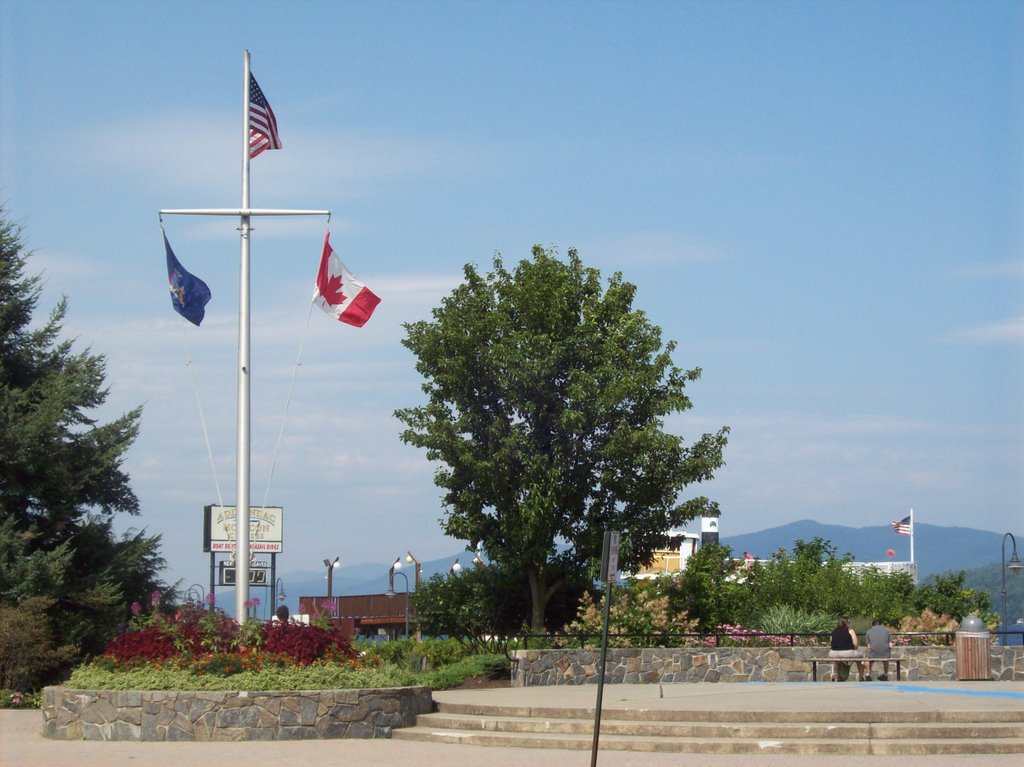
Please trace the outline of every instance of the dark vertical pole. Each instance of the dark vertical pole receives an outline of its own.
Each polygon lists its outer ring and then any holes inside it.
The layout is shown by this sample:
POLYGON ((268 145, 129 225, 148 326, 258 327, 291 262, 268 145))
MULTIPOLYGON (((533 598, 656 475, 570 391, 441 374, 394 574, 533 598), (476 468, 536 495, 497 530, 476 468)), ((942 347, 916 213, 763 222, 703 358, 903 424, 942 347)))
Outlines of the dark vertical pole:
POLYGON ((605 584, 605 600, 600 658, 598 667, 597 694, 591 761, 591 767, 596 767, 599 741, 603 696, 603 691, 612 595, 612 587, 617 571, 617 560, 619 540, 619 532, 606 531, 604 535, 601 562, 601 577, 605 584))
POLYGON ((208 608, 210 612, 213 612, 215 603, 215 569, 216 565, 215 558, 215 551, 210 551, 210 568, 209 595, 208 608))
POLYGON ((277 602, 276 598, 277 596, 276 563, 276 553, 271 551, 270 595, 270 619, 272 620, 276 612, 277 602))

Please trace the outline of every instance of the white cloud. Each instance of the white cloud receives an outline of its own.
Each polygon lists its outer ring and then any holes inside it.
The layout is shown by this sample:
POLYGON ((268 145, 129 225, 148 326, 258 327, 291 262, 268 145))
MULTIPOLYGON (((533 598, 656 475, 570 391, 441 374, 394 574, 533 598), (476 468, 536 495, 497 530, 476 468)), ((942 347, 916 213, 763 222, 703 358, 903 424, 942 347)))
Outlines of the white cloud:
MULTIPOLYGON (((225 113, 179 110, 172 114, 143 117, 132 121, 87 129, 62 160, 72 168, 128 171, 152 188, 168 193, 186 189, 193 198, 201 188, 216 199, 229 190, 236 190, 241 161, 237 122, 225 113)), ((252 173, 259 173, 260 183, 278 197, 329 185, 333 195, 349 195, 373 181, 426 176, 438 177, 474 173, 487 165, 488 150, 471 149, 462 144, 426 138, 384 137, 367 138, 330 131, 317 132, 299 129, 285 135, 285 148, 278 152, 266 152, 251 163, 252 173)), ((186 207, 225 207, 206 203, 186 207)))
POLYGON ((956 342, 975 344, 998 344, 1007 343, 1016 344, 1024 342, 1024 316, 1012 318, 982 325, 957 329, 947 335, 947 339, 956 342))
MULTIPOLYGON (((1012 507, 1005 488, 978 482, 980 476, 1000 476, 1017 470, 1013 467, 1020 435, 903 417, 883 415, 817 416, 811 413, 787 412, 752 416, 683 416, 674 423, 691 443, 699 432, 713 431, 725 422, 732 428, 724 456, 726 463, 711 482, 691 489, 689 495, 703 494, 722 503, 723 527, 731 533, 747 532, 809 518, 857 527, 884 524, 898 509, 912 506, 922 509, 931 524, 964 525, 964 508, 977 507, 1007 515, 1012 507), (994 465, 988 456, 994 443, 1004 445, 1005 460, 994 465)), ((1001 524, 980 514, 968 525, 985 529, 1001 524)))
POLYGON ((957 270, 958 274, 971 278, 982 279, 1024 278, 1024 260, 1007 260, 1002 261, 973 263, 962 267, 957 270))
POLYGON ((686 263, 706 263, 727 260, 728 256, 720 248, 689 235, 668 231, 640 231, 623 237, 603 239, 579 245, 579 251, 586 261, 605 265, 611 268, 620 269, 627 265, 662 265, 686 263))

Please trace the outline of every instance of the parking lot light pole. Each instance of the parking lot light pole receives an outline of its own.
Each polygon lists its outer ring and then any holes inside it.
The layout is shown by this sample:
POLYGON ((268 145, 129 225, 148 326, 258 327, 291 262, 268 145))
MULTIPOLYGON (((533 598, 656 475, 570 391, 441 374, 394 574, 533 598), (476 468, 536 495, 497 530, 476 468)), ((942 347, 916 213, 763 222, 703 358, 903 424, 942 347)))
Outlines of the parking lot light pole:
POLYGON ((1011 533, 1007 532, 1003 537, 1001 547, 1002 562, 1001 573, 1002 629, 1002 645, 1006 646, 1008 642, 1009 623, 1008 618, 1006 583, 1006 571, 1010 570, 1013 574, 1019 572, 1023 566, 1018 555, 1015 538, 1011 533), (1006 562, 1006 556, 1005 545, 1008 537, 1012 543, 1012 553, 1009 563, 1006 562))
POLYGON ((409 638, 409 580, 406 574, 396 570, 401 566, 398 558, 389 570, 389 575, 388 590, 384 595, 388 597, 393 597, 397 595, 394 589, 394 579, 395 575, 401 575, 405 581, 404 623, 404 637, 409 638))
POLYGON ((333 596, 332 586, 333 584, 333 572, 339 565, 340 557, 335 557, 333 561, 324 558, 323 562, 327 570, 327 598, 332 600, 333 596))

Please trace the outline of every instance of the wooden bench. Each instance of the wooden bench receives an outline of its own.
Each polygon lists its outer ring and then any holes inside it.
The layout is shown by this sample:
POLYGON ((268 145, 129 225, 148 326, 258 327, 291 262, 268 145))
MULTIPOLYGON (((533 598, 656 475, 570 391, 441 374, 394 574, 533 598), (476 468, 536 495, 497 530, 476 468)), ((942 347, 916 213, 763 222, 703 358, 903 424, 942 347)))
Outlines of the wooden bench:
POLYGON ((882 658, 850 658, 846 659, 826 658, 809 659, 812 665, 812 681, 818 681, 818 677, 817 668, 818 664, 851 663, 863 662, 868 664, 868 675, 870 675, 872 664, 883 664, 887 661, 891 664, 895 664, 895 681, 899 681, 901 672, 901 659, 894 656, 888 659, 882 658))

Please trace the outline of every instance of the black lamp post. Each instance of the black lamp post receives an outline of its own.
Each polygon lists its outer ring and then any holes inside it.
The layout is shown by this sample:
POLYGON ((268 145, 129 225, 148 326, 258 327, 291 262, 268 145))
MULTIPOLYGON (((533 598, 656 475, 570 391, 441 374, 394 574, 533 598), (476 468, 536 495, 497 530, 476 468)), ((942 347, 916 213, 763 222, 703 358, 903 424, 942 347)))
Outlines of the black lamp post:
MULTIPOLYGON (((414 589, 418 588, 421 577, 421 562, 409 551, 407 551, 406 563, 414 565, 415 575, 414 589)), ((395 561, 393 568, 396 572, 403 567, 400 556, 395 561)))
POLYGON ((202 586, 198 584, 193 584, 187 589, 185 596, 187 602, 191 605, 205 606, 205 592, 202 586))
POLYGON ((1011 533, 1007 532, 1003 537, 1001 546, 1002 564, 1001 572, 1002 580, 1001 587, 1002 609, 1002 643, 1005 647, 1008 643, 1008 635, 1009 627, 1007 605, 1006 578, 1006 572, 1009 568, 1011 572, 1016 573, 1024 567, 1021 562, 1018 555, 1015 538, 1011 533), (1006 563, 1005 554, 1005 544, 1008 537, 1012 543, 1012 553, 1009 563, 1006 563))
POLYGON ((333 580, 333 571, 338 565, 340 557, 335 557, 333 561, 324 558, 323 562, 327 570, 327 597, 329 600, 333 598, 332 588, 333 580))
POLYGON ((407 639, 409 635, 409 580, 407 574, 400 572, 396 572, 396 566, 400 567, 400 563, 396 559, 396 564, 389 569, 389 579, 388 590, 385 595, 388 597, 393 597, 397 595, 394 589, 394 575, 401 575, 405 581, 405 595, 404 618, 404 634, 407 639))
POLYGON ((274 595, 275 600, 280 603, 284 603, 287 597, 286 596, 282 578, 278 577, 275 582, 274 595))

